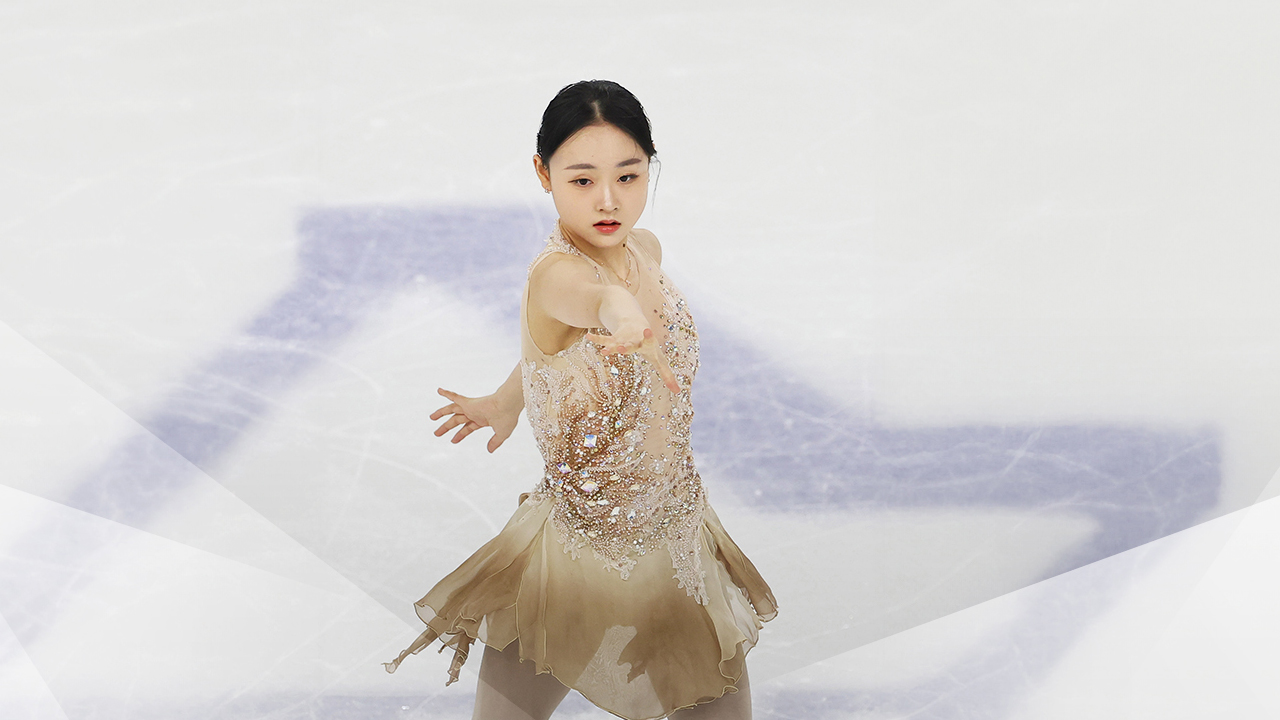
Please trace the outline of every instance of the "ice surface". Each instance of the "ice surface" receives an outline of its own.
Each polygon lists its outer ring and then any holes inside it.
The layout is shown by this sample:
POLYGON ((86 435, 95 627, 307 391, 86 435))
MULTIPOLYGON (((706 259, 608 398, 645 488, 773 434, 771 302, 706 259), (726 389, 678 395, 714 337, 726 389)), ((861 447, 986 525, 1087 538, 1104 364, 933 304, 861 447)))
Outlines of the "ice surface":
MULTIPOLYGON (((1277 8, 1261 2, 1159 8, 1128 2, 778 7, 758 3, 598 5, 239 2, 47 4, 16 0, 0 10, 0 459, 0 716, 18 718, 469 718, 477 661, 445 689, 446 657, 427 651, 390 676, 380 666, 421 628, 409 604, 499 528, 541 467, 525 424, 492 456, 477 436, 456 446, 431 435, 438 385, 472 395, 490 392, 517 360, 516 314, 523 271, 554 216, 530 163, 539 114, 559 86, 589 76, 620 80, 646 103, 663 165, 645 216, 700 326, 703 361, 695 391, 694 450, 719 516, 774 588, 781 609, 750 658, 758 718, 1273 718, 1280 712, 1276 673, 1280 436, 1280 244, 1275 243, 1277 8)), ((572 693, 556 717, 604 716, 572 693)))

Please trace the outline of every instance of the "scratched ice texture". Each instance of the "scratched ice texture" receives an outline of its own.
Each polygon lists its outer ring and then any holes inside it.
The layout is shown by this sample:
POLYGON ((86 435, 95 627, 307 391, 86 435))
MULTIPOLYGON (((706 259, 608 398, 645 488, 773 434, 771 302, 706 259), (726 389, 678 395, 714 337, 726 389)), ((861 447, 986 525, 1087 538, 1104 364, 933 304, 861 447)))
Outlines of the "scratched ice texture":
MULTIPOLYGON (((19 0, 0 10, 1 157, 0 250, 0 458, 0 716, 6 718, 469 718, 478 662, 445 689, 448 656, 429 653, 392 676, 379 665, 421 630, 410 603, 501 527, 541 467, 525 421, 497 454, 484 453, 485 430, 456 446, 432 435, 438 385, 476 396, 492 390, 514 365, 523 272, 555 218, 527 163, 540 110, 559 86, 582 77, 614 77, 646 101, 664 166, 642 223, 663 239, 664 263, 698 318, 702 363, 694 390, 693 452, 717 513, 775 590, 780 610, 749 657, 758 718, 1276 718, 1280 513, 1275 497, 1280 438, 1280 246, 1274 242, 1276 56, 1277 10, 1263 3, 1153 9, 1138 3, 777 8, 762 4, 470 8, 382 3, 75 4, 55 7, 19 0)), ((572 692, 555 717, 605 716, 572 692)))

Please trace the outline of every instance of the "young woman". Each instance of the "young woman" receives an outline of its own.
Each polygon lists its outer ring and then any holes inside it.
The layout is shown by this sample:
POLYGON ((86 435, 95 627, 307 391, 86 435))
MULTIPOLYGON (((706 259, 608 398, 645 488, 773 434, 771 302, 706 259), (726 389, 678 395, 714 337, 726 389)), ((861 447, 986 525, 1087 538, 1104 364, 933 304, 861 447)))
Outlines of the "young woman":
POLYGON ((653 233, 634 227, 646 205, 650 160, 655 154, 648 119, 636 97, 614 82, 592 80, 564 87, 543 114, 533 164, 559 215, 545 247, 530 264, 521 310, 522 360, 495 394, 475 399, 440 389, 453 402, 433 412, 432 419, 450 416, 435 433, 437 437, 458 426, 455 443, 480 427, 492 427, 491 453, 512 433, 521 410, 526 410, 546 468, 502 530, 414 605, 428 628, 390 664, 387 672, 437 638, 456 651, 447 684, 456 680, 474 638, 485 644, 473 717, 486 720, 546 720, 572 687, 605 711, 630 720, 751 717, 746 655, 777 608, 770 588, 730 537, 709 504, 690 450, 691 385, 699 363, 697 332, 684 297, 660 268, 661 248, 653 233))

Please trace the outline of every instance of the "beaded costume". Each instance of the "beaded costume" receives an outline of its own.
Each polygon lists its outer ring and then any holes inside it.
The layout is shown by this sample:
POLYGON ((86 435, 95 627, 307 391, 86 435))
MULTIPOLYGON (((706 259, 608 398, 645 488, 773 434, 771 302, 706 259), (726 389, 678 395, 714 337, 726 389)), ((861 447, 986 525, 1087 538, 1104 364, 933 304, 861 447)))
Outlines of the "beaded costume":
MULTIPOLYGON (((528 332, 528 283, 521 304, 522 377, 526 411, 546 467, 534 490, 520 495, 520 505, 502 530, 414 605, 428 628, 391 663, 384 663, 388 672, 438 638, 456 651, 447 684, 454 682, 475 638, 499 650, 519 639, 520 655, 605 710, 629 720, 650 720, 733 691, 762 624, 776 616, 776 603, 768 585, 723 528, 707 498, 690 449, 691 384, 699 365, 697 330, 684 297, 633 238, 625 242, 640 271, 633 291, 682 390, 674 394, 663 384, 648 359, 637 353, 604 355, 585 335, 553 356, 541 352, 528 332)), ((596 265, 563 237, 557 222, 544 248, 529 265, 529 272, 553 252, 577 255, 596 265)), ((596 266, 597 278, 607 284, 609 275, 596 266)))

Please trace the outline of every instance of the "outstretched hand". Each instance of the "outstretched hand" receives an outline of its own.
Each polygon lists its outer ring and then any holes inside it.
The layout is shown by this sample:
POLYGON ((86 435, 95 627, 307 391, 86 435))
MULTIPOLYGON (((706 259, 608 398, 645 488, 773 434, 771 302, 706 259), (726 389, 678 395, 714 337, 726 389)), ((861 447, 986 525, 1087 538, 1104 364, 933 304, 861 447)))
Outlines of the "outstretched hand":
POLYGON ((473 432, 483 427, 493 427, 494 434, 487 444, 487 449, 491 454, 510 436, 518 422, 521 407, 509 408, 502 405, 496 394, 475 398, 464 396, 438 387, 438 393, 453 402, 434 411, 429 417, 435 421, 450 413, 452 415, 433 433, 438 437, 442 436, 454 427, 462 426, 450 441, 456 444, 473 432))
POLYGON ((613 335, 605 336, 589 332, 584 336, 602 347, 602 354, 626 354, 638 352, 649 360, 659 375, 665 386, 673 393, 678 393, 681 389, 666 357, 657 344, 655 336, 651 328, 645 325, 641 333, 632 328, 621 329, 613 335))

